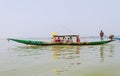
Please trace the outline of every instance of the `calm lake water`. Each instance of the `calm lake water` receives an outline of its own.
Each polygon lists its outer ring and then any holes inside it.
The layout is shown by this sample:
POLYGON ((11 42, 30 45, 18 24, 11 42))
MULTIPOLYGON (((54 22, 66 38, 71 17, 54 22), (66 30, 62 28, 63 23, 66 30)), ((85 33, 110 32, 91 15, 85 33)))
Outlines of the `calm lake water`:
POLYGON ((29 46, 11 41, 9 42, 5 39, 1 40, 0 41, 0 76, 120 76, 120 46, 120 41, 114 41, 110 43, 102 45, 83 46, 29 46))

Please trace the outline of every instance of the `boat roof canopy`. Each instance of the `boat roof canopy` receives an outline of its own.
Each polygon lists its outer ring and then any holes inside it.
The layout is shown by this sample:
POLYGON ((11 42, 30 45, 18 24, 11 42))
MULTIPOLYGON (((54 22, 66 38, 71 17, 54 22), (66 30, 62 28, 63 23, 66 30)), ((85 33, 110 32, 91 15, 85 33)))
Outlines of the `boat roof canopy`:
POLYGON ((79 37, 79 35, 52 35, 55 37, 79 37))

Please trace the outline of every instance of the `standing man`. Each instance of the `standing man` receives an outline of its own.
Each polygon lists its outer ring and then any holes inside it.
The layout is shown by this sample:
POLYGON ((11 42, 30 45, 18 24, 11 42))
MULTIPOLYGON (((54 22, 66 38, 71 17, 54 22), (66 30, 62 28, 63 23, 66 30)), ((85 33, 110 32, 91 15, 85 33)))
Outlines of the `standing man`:
POLYGON ((104 34, 102 30, 101 29, 100 34, 101 41, 103 41, 103 38, 104 34))

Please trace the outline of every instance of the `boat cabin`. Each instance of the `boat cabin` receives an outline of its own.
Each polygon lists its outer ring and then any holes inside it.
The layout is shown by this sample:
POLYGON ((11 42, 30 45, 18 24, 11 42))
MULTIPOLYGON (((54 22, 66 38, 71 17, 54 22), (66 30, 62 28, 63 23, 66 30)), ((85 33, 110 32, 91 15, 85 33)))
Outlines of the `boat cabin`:
POLYGON ((80 42, 80 40, 79 35, 53 35, 52 42, 57 42, 61 43, 72 42, 70 43, 75 42, 80 42))

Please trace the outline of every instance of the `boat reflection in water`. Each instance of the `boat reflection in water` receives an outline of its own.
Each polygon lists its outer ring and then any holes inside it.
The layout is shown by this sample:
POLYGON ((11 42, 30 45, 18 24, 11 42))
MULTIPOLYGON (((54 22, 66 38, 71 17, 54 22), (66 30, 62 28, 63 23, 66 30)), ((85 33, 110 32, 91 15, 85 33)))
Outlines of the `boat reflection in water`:
POLYGON ((100 45, 98 46, 52 46, 53 56, 54 62, 55 64, 54 71, 56 74, 60 74, 71 70, 75 68, 79 68, 83 65, 89 66, 87 65, 94 64, 99 65, 103 63, 104 61, 105 63, 110 61, 111 60, 112 60, 114 50, 114 46, 112 45, 100 45), (99 59, 100 57, 100 61, 99 59))
POLYGON ((64 46, 66 47, 60 46, 54 46, 52 47, 53 51, 54 60, 61 59, 70 59, 79 58, 79 55, 77 54, 80 54, 80 46, 75 46, 77 47, 73 46, 64 46))
MULTIPOLYGON (((40 64, 40 67, 36 67, 39 68, 35 71, 41 70, 38 73, 38 74, 43 72, 41 71, 49 72, 49 70, 51 75, 52 73, 52 76, 58 75, 67 76, 66 74, 69 73, 69 76, 72 76, 71 73, 74 69, 74 72, 78 74, 77 76, 80 76, 81 72, 83 74, 89 73, 92 69, 93 71, 98 70, 97 68, 102 64, 102 65, 110 63, 115 61, 114 58, 115 46, 111 44, 106 44, 108 45, 104 45, 88 46, 71 46, 65 45, 67 46, 60 45, 62 46, 57 45, 51 46, 24 46, 16 47, 13 51, 13 48, 11 52, 14 52, 14 55, 17 55, 17 61, 19 58, 19 62, 21 60, 22 63, 26 62, 30 62, 29 63, 31 66, 33 62, 33 65, 38 63, 39 66, 40 64), (94 66, 96 68, 90 69, 88 69, 94 66), (42 67, 41 66, 44 66, 44 70, 40 68, 42 67), (24 57, 24 61, 22 60, 24 57)), ((100 66, 100 70, 101 69, 104 69, 104 67, 102 68, 100 66)), ((102 71, 103 73, 105 72, 103 71, 102 71)), ((92 74, 91 76, 93 76, 92 74)), ((96 72, 97 74, 97 71, 96 72)), ((101 74, 101 71, 100 72, 101 74)))
POLYGON ((57 65, 55 67, 54 72, 57 74, 59 74, 63 72, 68 71, 71 67, 75 65, 79 65, 80 63, 80 46, 52 46, 53 54, 53 58, 54 60, 57 65))
POLYGON ((100 48, 100 54, 101 62, 104 62, 104 58, 105 59, 108 57, 112 57, 114 53, 113 54, 114 50, 113 51, 114 47, 113 45, 105 46, 107 45, 101 45, 100 48))

